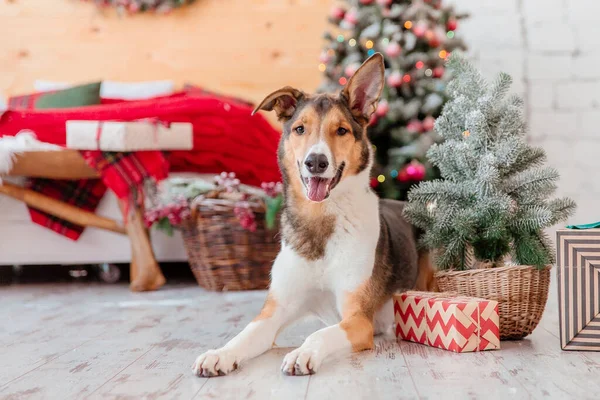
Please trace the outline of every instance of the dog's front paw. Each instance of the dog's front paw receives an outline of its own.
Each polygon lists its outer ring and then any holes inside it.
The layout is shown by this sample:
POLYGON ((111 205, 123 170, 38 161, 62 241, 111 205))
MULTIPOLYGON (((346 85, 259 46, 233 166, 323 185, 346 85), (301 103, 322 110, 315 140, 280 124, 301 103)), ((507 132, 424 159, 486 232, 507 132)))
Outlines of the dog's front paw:
POLYGON ((236 357, 232 354, 225 350, 220 349, 218 350, 210 350, 199 356, 193 364, 192 369, 195 375, 202 377, 212 377, 225 375, 234 370, 238 367, 238 363, 236 357))
POLYGON ((298 376, 314 374, 320 366, 322 361, 318 351, 313 349, 301 347, 287 354, 284 358, 281 368, 282 372, 287 375, 294 375, 298 376))

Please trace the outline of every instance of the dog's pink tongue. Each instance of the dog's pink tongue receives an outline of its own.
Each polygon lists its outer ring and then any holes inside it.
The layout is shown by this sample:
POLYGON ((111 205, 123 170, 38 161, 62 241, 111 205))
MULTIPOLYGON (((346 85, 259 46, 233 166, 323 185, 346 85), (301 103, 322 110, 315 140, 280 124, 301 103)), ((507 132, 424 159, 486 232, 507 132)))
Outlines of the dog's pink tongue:
POLYGON ((328 193, 329 179, 325 179, 313 177, 309 179, 308 186, 308 198, 312 201, 318 202, 323 201, 326 197, 328 193))

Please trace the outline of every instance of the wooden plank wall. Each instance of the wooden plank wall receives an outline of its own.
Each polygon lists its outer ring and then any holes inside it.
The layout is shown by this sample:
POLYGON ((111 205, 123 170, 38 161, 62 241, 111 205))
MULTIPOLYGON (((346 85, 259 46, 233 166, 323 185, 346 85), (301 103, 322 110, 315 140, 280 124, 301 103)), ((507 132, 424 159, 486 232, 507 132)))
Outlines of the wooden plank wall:
POLYGON ((101 13, 93 5, 80 0, 0 0, 0 94, 8 95, 31 91, 36 79, 75 82, 103 79, 130 81, 162 79, 174 79, 178 84, 193 82, 224 93, 242 96, 257 101, 270 91, 289 84, 312 91, 319 83, 321 75, 317 68, 323 33, 327 26, 326 17, 333 0, 197 0, 196 4, 176 11, 169 16, 141 15, 130 17, 119 17, 113 12, 101 13))

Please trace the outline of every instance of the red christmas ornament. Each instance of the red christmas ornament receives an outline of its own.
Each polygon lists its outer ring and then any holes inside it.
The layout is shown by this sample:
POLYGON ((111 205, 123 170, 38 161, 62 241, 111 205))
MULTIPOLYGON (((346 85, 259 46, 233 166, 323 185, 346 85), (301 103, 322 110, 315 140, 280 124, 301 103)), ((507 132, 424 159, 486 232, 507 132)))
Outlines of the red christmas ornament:
POLYGON ((388 46, 385 49, 385 53, 390 57, 394 57, 392 58, 398 57, 401 53, 402 50, 400 45, 396 42, 390 42, 388 46))
POLYGON ((375 1, 373 0, 360 0, 360 3, 364 5, 368 5, 373 3, 375 1))
POLYGON ((393 71, 388 77, 387 82, 389 86, 394 87, 398 87, 402 85, 402 74, 397 71, 393 71))
POLYGON ((452 18, 447 21, 447 28, 449 31, 453 31, 457 29, 458 23, 458 22, 456 19, 452 18))
POLYGON ((441 66, 433 69, 433 77, 436 78, 441 78, 444 74, 445 70, 443 66, 442 68, 441 66))
POLYGON ((351 9, 345 14, 344 19, 345 21, 353 25, 356 25, 358 22, 358 13, 356 9, 351 9))
POLYGON ((344 71, 345 75, 349 77, 353 76, 360 66, 360 64, 355 63, 347 65, 344 71))
POLYGON ((412 133, 418 133, 422 131, 423 127, 421 121, 417 120, 419 119, 414 119, 410 121, 409 121, 406 127, 407 130, 412 133))
POLYGON ((398 179, 402 174, 403 178, 409 181, 422 181, 425 177, 426 171, 424 165, 418 161, 414 160, 406 166, 399 174, 398 179), (404 174, 401 173, 404 172, 404 174))
POLYGON ((403 168, 403 169, 399 171, 397 178, 398 181, 402 182, 406 182, 410 181, 410 179, 406 171, 406 168, 403 168))
POLYGON ((441 41, 438 36, 433 31, 431 35, 427 35, 429 39, 428 40, 430 46, 434 48, 436 48, 440 46, 441 45, 441 41))
POLYGON ((432 116, 428 116, 423 120, 422 127, 423 131, 426 132, 430 131, 434 129, 435 120, 432 116))
POLYGON ((373 126, 377 124, 378 119, 376 114, 372 114, 369 121, 369 126, 373 126))
POLYGON ((379 102, 379 103, 376 110, 376 114, 378 117, 382 117, 386 115, 388 113, 389 109, 389 105, 387 101, 385 100, 383 100, 379 102))
POLYGON ((370 180, 370 187, 373 188, 377 188, 375 187, 379 186, 379 184, 378 180, 374 177, 373 176, 370 180))
POLYGON ((345 15, 346 11, 343 7, 335 6, 331 8, 330 13, 330 17, 334 20, 339 21, 343 19, 345 15))
POLYGON ((127 8, 128 12, 132 14, 136 13, 140 11, 140 7, 138 4, 138 3, 133 2, 129 4, 127 8))

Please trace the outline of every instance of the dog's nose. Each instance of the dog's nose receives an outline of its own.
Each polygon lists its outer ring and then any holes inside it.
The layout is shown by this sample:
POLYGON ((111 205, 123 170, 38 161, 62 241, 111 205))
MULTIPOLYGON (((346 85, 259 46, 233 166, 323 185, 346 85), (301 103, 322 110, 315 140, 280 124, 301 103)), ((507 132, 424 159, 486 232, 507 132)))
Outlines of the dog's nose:
POLYGON ((320 154, 312 153, 307 156, 304 163, 308 170, 312 174, 321 174, 325 172, 328 168, 329 164, 326 154, 320 154))

